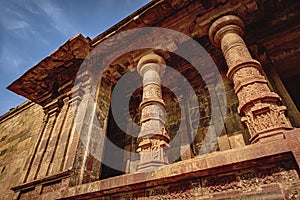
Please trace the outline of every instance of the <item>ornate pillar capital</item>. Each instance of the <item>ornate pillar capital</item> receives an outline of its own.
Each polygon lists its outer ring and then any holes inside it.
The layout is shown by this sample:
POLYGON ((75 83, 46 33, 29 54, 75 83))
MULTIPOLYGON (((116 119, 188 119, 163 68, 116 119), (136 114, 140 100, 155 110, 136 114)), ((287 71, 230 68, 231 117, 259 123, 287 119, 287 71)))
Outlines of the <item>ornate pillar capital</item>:
POLYGON ((152 53, 153 54, 148 54, 142 57, 139 61, 137 66, 137 70, 139 74, 143 77, 144 77, 146 71, 152 70, 156 72, 161 76, 165 72, 166 64, 163 58, 160 56, 156 54, 152 53))
POLYGON ((243 21, 238 17, 234 15, 227 15, 218 19, 210 26, 209 31, 209 37, 212 44, 218 47, 222 46, 221 45, 221 39, 223 38, 224 34, 230 33, 234 33, 242 37, 243 37, 244 33, 244 29, 245 27, 243 21))

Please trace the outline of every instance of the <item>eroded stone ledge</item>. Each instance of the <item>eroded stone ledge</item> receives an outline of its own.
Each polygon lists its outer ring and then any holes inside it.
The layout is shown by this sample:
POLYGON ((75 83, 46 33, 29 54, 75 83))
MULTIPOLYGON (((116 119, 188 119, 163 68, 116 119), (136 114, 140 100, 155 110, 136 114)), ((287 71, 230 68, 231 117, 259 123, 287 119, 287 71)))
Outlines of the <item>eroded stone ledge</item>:
MULTIPOLYGON (((137 197, 144 197, 151 194, 146 194, 152 187, 172 188, 171 184, 179 185, 183 183, 180 194, 198 195, 190 191, 191 185, 200 184, 200 187, 195 187, 196 189, 205 193, 209 196, 218 194, 223 191, 237 190, 237 191, 251 190, 251 186, 243 188, 241 185, 244 177, 253 175, 254 181, 253 191, 258 190, 257 186, 262 190, 280 191, 282 182, 286 181, 285 176, 291 176, 289 184, 296 184, 298 177, 299 166, 296 161, 299 161, 300 152, 296 147, 300 140, 297 136, 300 131, 297 129, 286 132, 285 139, 280 139, 263 143, 257 143, 241 148, 218 152, 168 165, 154 172, 149 172, 128 174, 98 181, 69 188, 65 191, 60 191, 64 199, 88 199, 94 197, 101 197, 104 199, 111 195, 124 195, 128 193, 133 198, 133 193, 142 195, 137 197), (280 167, 282 163, 290 163, 286 169, 280 167), (203 192, 203 180, 206 184, 203 192), (188 192, 183 191, 188 190, 188 192)), ((164 189, 160 195, 172 194, 172 189, 164 189)), ((250 184, 249 180, 243 184, 250 184)), ((154 196, 158 194, 153 193, 154 196)))

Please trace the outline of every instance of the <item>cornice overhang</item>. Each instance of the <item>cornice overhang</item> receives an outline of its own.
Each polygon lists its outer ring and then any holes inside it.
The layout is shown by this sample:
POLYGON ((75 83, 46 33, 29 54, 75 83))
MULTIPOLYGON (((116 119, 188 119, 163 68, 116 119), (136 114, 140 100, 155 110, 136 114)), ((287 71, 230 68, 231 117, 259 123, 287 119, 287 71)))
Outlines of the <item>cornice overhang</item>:
POLYGON ((6 88, 33 101, 34 102, 43 106, 50 102, 54 98, 67 91, 71 89, 73 82, 79 67, 85 57, 87 56, 91 49, 89 42, 89 40, 80 34, 78 34, 70 39, 61 46, 50 55, 41 61, 33 67, 26 72, 6 88))

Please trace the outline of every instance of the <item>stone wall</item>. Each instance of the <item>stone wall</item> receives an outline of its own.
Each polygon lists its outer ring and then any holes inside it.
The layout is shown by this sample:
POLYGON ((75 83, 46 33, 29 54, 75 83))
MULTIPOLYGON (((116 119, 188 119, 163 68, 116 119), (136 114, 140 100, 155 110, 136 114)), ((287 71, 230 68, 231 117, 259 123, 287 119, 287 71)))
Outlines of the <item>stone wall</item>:
POLYGON ((0 181, 1 185, 0 190, 0 199, 12 199, 14 194, 11 188, 16 185, 21 184, 25 177, 26 172, 29 165, 30 158, 33 152, 39 133, 43 119, 44 114, 42 108, 40 106, 29 101, 27 101, 16 108, 10 111, 6 114, 0 118, 0 181))

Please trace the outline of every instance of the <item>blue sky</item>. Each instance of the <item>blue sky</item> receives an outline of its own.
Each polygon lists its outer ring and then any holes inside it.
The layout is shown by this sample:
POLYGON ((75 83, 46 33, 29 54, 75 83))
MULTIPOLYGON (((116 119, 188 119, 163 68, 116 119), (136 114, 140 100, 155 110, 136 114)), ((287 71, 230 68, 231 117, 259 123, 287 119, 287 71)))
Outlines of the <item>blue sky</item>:
POLYGON ((6 89, 7 86, 40 61, 47 56, 61 45, 67 40, 78 33, 82 33, 85 36, 92 38, 101 33, 139 8, 146 4, 150 0, 0 0, 0 100, 0 116, 10 110, 9 109, 17 106, 27 100, 26 99, 6 89))

